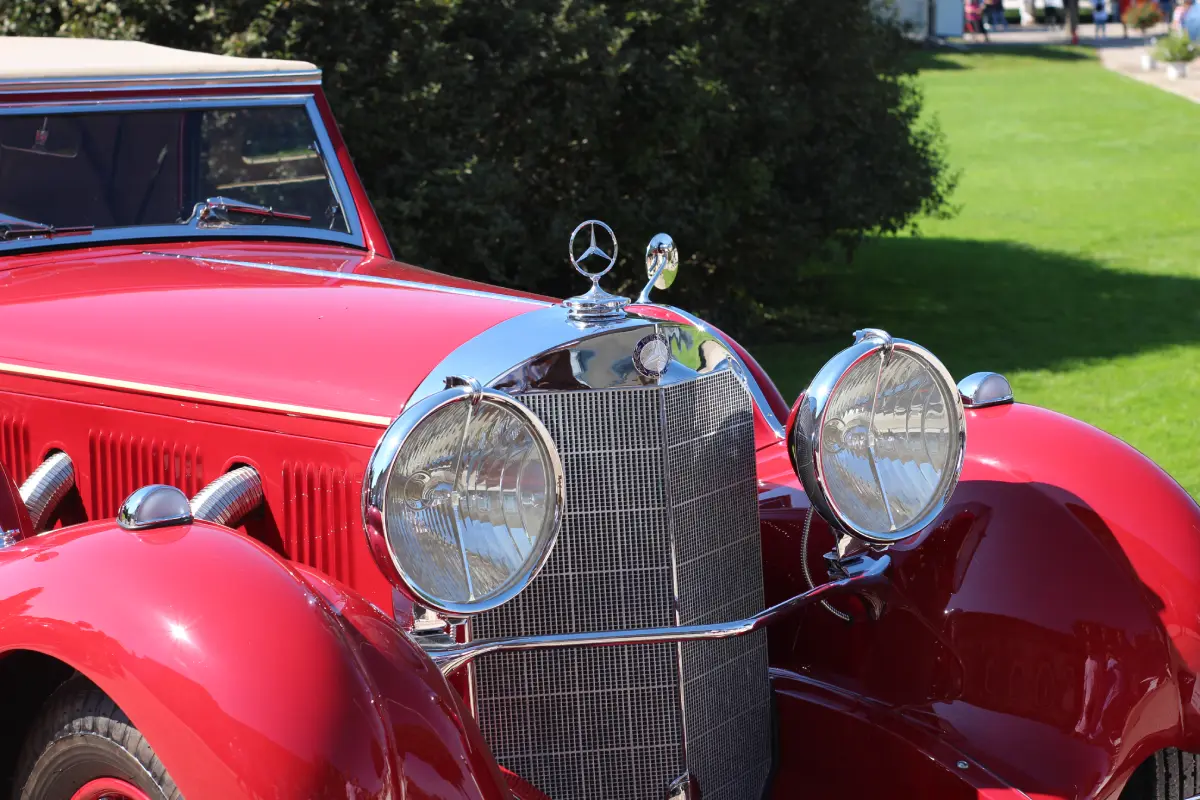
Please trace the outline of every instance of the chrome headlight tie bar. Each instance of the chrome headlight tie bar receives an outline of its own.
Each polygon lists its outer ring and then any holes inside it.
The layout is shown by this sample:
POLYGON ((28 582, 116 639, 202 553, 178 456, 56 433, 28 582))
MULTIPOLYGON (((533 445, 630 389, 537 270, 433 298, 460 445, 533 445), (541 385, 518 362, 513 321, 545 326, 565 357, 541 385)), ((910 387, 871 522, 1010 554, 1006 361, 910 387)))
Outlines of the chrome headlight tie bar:
POLYGON ((812 604, 840 595, 862 592, 888 584, 886 572, 890 564, 890 556, 883 555, 869 561, 864 571, 822 585, 788 599, 745 619, 710 624, 561 634, 476 640, 468 643, 422 642, 423 648, 443 674, 447 676, 478 657, 496 652, 586 646, 604 646, 728 639, 752 633, 812 604))

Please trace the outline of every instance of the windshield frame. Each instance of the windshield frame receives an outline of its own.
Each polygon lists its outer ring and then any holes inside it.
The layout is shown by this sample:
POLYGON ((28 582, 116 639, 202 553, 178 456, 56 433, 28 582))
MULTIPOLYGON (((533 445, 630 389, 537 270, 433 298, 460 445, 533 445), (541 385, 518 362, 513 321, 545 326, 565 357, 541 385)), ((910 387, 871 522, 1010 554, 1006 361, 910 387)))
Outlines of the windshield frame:
POLYGON ((292 241, 305 240, 367 249, 361 222, 352 191, 339 161, 313 93, 259 95, 251 94, 150 98, 141 99, 107 98, 100 100, 0 104, 0 115, 39 115, 197 110, 218 108, 295 107, 304 109, 313 127, 320 154, 331 180, 331 189, 349 228, 349 233, 305 226, 261 224, 225 227, 199 228, 183 224, 167 224, 98 228, 84 234, 37 235, 0 242, 0 253, 64 247, 91 247, 96 245, 171 240, 194 241, 205 239, 276 240, 292 241))

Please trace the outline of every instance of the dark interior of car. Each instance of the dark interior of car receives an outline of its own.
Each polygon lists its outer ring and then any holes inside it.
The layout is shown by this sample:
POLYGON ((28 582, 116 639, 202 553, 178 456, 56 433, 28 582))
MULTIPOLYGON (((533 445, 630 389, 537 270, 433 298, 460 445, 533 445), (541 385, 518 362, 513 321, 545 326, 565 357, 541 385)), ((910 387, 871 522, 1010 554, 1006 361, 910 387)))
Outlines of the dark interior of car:
MULTIPOLYGON (((175 224, 187 221, 197 201, 220 196, 309 216, 313 226, 330 227, 342 223, 307 115, 300 107, 268 107, 262 108, 0 116, 0 212, 20 219, 59 227, 88 225, 96 228, 175 224)), ((238 224, 258 224, 267 220, 248 218, 238 224)), ((298 224, 294 221, 270 219, 271 224, 298 224)))

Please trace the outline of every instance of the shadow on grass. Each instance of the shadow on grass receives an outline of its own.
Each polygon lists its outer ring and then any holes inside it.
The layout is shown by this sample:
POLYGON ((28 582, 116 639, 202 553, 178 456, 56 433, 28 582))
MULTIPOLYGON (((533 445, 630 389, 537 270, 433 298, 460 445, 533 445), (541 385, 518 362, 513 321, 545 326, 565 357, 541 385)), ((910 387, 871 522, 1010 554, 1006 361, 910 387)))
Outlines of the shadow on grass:
POLYGON ((1090 60, 1092 56, 1086 51, 1071 47, 1039 44, 996 44, 967 45, 961 49, 942 48, 930 49, 916 49, 911 52, 909 66, 913 69, 923 71, 960 71, 974 68, 977 62, 996 56, 1004 56, 1062 63, 1090 60))
POLYGON ((937 354, 956 378, 984 369, 1005 372, 1062 368, 1073 363, 1108 359, 1200 340, 1200 279, 1119 271, 1066 253, 1038 250, 1017 243, 931 238, 880 239, 865 246, 854 263, 840 268, 825 267, 816 282, 825 288, 809 300, 826 316, 845 321, 844 336, 757 345, 753 350, 789 399, 797 395, 828 357, 849 344, 853 328, 882 327, 897 336, 917 341, 937 354))

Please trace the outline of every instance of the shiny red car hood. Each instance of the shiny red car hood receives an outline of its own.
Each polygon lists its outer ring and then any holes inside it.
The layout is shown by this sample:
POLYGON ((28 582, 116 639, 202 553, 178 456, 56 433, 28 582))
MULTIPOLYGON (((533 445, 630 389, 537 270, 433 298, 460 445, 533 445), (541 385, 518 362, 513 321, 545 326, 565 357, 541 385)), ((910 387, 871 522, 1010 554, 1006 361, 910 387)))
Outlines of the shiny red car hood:
POLYGON ((297 244, 209 242, 92 248, 0 257, 0 363, 5 365, 349 413, 390 418, 399 413, 410 394, 449 351, 497 323, 542 306, 542 299, 445 276, 347 248, 297 244), (305 274, 206 261, 202 258, 255 262, 329 273, 305 274), (369 283, 341 276, 349 274, 405 280, 419 285, 369 283))

